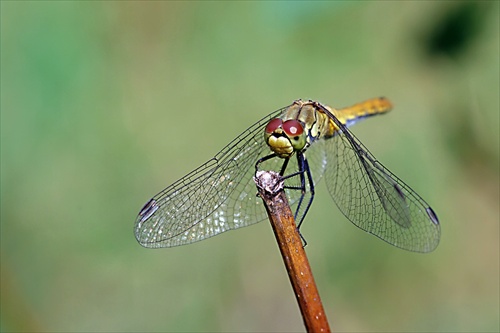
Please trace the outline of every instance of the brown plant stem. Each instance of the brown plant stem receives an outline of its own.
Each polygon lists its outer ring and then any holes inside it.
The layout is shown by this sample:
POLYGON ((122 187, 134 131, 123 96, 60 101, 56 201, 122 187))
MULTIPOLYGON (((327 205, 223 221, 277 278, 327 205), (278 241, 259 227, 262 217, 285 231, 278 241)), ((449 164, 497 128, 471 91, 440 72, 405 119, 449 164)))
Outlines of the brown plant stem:
POLYGON ((263 200, 289 276, 306 328, 307 332, 331 332, 313 276, 296 224, 285 193, 283 189, 283 181, 281 176, 276 172, 258 171, 254 180, 255 180, 260 196, 263 200))

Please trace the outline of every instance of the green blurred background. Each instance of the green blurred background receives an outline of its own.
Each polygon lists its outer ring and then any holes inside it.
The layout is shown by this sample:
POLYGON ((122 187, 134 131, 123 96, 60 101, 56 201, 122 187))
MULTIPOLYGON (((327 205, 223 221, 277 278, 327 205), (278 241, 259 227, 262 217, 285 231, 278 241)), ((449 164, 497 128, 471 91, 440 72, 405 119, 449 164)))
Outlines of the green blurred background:
POLYGON ((333 331, 499 331, 499 1, 488 2, 102 2, 1 2, 1 330, 15 331, 304 331, 303 323, 269 224, 262 223, 188 246, 158 250, 142 249, 134 239, 132 228, 138 210, 151 196, 213 156, 228 142, 261 117, 297 98, 316 99, 337 108, 382 95, 393 100, 395 111, 356 125, 353 130, 378 159, 415 189, 434 207, 442 222, 442 241, 435 253, 424 255, 399 250, 359 230, 341 216, 322 183, 302 231, 308 242, 307 250, 333 331))

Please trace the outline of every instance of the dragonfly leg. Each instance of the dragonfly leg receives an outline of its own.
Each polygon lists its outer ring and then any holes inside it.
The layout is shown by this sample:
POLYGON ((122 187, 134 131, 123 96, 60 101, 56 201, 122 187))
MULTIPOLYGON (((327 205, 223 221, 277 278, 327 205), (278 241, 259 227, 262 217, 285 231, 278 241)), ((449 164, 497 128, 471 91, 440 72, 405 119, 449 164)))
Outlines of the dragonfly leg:
MULTIPOLYGON (((258 169, 258 166, 263 162, 272 158, 276 157, 278 156, 274 153, 271 154, 266 156, 265 156, 261 158, 256 162, 255 166, 255 170, 257 173, 258 169)), ((286 161, 285 163, 287 163, 286 161)))
MULTIPOLYGON (((302 156, 302 161, 304 170, 307 175, 307 177, 309 185, 309 189, 310 197, 306 207, 298 224, 298 228, 299 230, 309 209, 310 208, 314 198, 315 192, 314 184, 307 159, 306 158, 303 154, 299 154, 302 156)), ((301 198, 301 201, 304 196, 304 194, 301 198)), ((305 191, 305 187, 304 185, 304 189, 305 191)), ((304 178, 303 175, 302 178, 304 178)))
POLYGON ((297 161, 299 165, 300 180, 301 186, 299 187, 295 187, 295 189, 299 189, 303 192, 299 200, 295 214, 295 221, 298 222, 297 229, 299 229, 303 222, 306 215, 310 208, 314 198, 314 184, 309 166, 307 159, 303 153, 299 152, 297 155, 297 161), (310 197, 305 208, 303 213, 300 212, 305 196, 309 192, 310 197), (307 192, 306 179, 304 172, 307 176, 307 182, 309 186, 309 190, 307 192))
POLYGON ((288 158, 286 158, 284 162, 280 171, 280 176, 284 177, 283 176, 287 166, 290 159, 288 158))
MULTIPOLYGON (((307 246, 307 242, 300 232, 300 227, 311 205, 314 198, 314 185, 308 162, 304 154, 300 151, 296 153, 298 166, 298 171, 288 175, 284 176, 287 167, 289 162, 290 158, 285 158, 279 174, 285 179, 291 178, 296 176, 300 176, 300 186, 284 186, 285 189, 294 190, 300 190, 301 194, 294 217, 297 224, 297 219, 299 218, 297 226, 297 229, 303 242, 303 246, 307 246), (306 194, 310 196, 308 200, 303 213, 300 213, 306 194)), ((258 160, 255 165, 256 171, 258 171, 259 164, 270 159, 277 157, 279 157, 274 153, 263 157, 258 160)))
POLYGON ((298 232, 303 244, 303 248, 305 248, 307 245, 308 244, 306 240, 301 233, 300 230, 297 229, 298 232))
MULTIPOLYGON (((295 212, 295 219, 297 224, 297 228, 299 229, 311 205, 314 198, 315 191, 314 184, 307 159, 303 153, 297 151, 297 159, 298 167, 299 171, 295 173, 285 176, 284 179, 293 177, 299 175, 300 177, 300 186, 285 186, 286 189, 293 190, 301 190, 301 196, 298 202, 296 211, 295 212), (306 194, 310 196, 303 212, 301 212, 306 194), (307 185, 306 182, 306 176, 307 178, 307 185)), ((306 245, 305 239, 301 236, 304 241, 306 245)))
MULTIPOLYGON (((299 215, 300 209, 302 206, 303 200, 305 196, 306 192, 306 186, 304 173, 305 169, 305 165, 304 163, 305 159, 303 154, 299 152, 298 154, 297 152, 297 158, 298 168, 299 170, 297 174, 301 175, 300 176, 300 187, 295 187, 295 189, 300 189, 301 193, 301 196, 298 203, 296 212, 294 217, 297 223, 297 218, 299 215)), ((298 226, 300 226, 300 224, 303 219, 303 217, 302 217, 300 222, 298 226)))
POLYGON ((294 178, 292 177, 300 176, 300 185, 298 186, 285 185, 284 188, 290 190, 301 190, 301 196, 297 204, 297 207, 294 218, 297 220, 302 203, 306 193, 307 193, 305 178, 304 173, 305 172, 304 155, 298 151, 297 155, 298 171, 294 173, 284 176, 283 179, 294 178))
MULTIPOLYGON (((289 175, 285 177, 283 177, 284 174, 288 165, 290 158, 284 158, 284 162, 280 170, 280 176, 284 179, 295 176, 296 175, 300 173, 300 172, 289 175)), ((279 156, 274 153, 269 155, 268 155, 261 158, 256 162, 255 167, 255 172, 257 172, 260 164, 265 161, 279 156)))

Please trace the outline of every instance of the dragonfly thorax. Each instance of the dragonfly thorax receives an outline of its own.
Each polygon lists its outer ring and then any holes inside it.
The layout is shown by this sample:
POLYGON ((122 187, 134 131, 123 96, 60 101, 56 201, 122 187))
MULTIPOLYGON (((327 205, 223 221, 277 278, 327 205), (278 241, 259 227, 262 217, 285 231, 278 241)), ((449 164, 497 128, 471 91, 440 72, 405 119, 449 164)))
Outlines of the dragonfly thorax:
POLYGON ((302 150, 306 144, 306 134, 303 125, 298 120, 292 119, 284 122, 279 117, 270 121, 266 126, 264 136, 266 142, 272 151, 280 157, 284 158, 288 158, 296 151, 302 150))

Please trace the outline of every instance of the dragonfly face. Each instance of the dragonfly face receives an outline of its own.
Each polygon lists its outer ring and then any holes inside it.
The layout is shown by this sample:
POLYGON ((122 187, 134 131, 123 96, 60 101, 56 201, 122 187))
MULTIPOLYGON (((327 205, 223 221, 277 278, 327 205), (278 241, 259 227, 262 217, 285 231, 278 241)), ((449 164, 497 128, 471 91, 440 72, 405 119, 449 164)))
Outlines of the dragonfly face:
POLYGON ((436 214, 428 204, 406 184, 382 165, 347 128, 362 119, 387 112, 393 107, 386 98, 376 98, 346 108, 334 109, 318 102, 297 100, 289 106, 275 111, 257 122, 232 141, 212 159, 160 192, 145 204, 138 215, 135 225, 135 235, 141 245, 153 248, 183 245, 208 238, 228 230, 240 228, 266 219, 266 212, 256 193, 253 177, 257 169, 280 171, 285 180, 285 188, 290 202, 295 209, 295 216, 299 228, 314 198, 315 186, 323 176, 333 199, 341 211, 353 224, 393 245, 410 251, 429 252, 437 246, 440 236, 440 226, 436 214))
POLYGON ((264 137, 266 142, 273 152, 280 157, 284 158, 288 158, 292 155, 294 151, 299 151, 305 148, 306 141, 306 134, 304 131, 303 125, 297 120, 291 119, 284 122, 279 117, 270 121, 265 128, 264 137))

